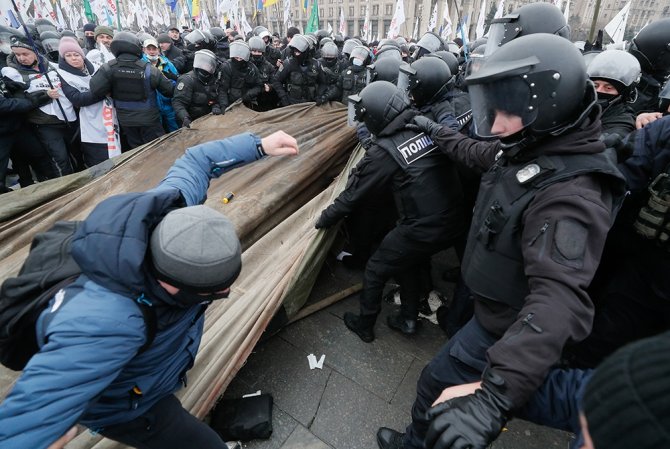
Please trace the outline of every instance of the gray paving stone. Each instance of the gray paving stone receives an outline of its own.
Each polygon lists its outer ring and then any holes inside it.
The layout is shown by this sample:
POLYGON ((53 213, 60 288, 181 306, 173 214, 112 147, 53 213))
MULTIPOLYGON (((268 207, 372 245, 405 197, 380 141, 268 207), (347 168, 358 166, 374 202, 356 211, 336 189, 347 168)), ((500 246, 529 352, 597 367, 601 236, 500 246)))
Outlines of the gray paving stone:
POLYGON ((409 413, 416 397, 416 384, 421 372, 425 365, 426 364, 422 361, 415 359, 412 363, 404 378, 396 391, 391 403, 392 405, 400 410, 405 410, 409 413))
POLYGON ((401 411, 335 371, 331 376, 323 397, 315 421, 309 430, 317 437, 334 448, 343 449, 373 449, 377 447, 376 438, 376 433, 379 427, 385 426, 403 430, 410 418, 409 410, 401 411))
POLYGON ((502 432, 499 438, 491 445, 491 449, 549 449, 553 448, 568 449, 574 437, 571 433, 536 425, 523 420, 516 419, 509 422, 507 426, 507 430, 502 432))
POLYGON ((266 440, 253 440, 244 444, 244 447, 250 449, 277 449, 281 448, 298 425, 298 423, 289 415, 278 408, 276 403, 273 408, 273 432, 270 438, 266 440))
POLYGON ((412 355, 399 350, 384 339, 380 339, 370 344, 362 342, 355 334, 346 329, 341 319, 325 310, 312 315, 309 319, 300 321, 291 325, 279 334, 284 339, 307 352, 326 355, 325 364, 377 395, 386 401, 390 402, 396 389, 404 377, 413 359, 412 355))
POLYGON ((303 426, 298 425, 281 448, 282 449, 328 449, 331 447, 319 439, 303 426))

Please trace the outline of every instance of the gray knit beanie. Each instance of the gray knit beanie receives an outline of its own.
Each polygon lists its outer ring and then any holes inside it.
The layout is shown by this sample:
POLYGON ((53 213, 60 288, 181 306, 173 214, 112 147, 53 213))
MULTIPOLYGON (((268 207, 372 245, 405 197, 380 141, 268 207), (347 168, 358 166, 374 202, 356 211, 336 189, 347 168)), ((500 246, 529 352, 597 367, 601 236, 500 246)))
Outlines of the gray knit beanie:
POLYGON ((151 236, 150 248, 153 267, 158 278, 178 288, 205 293, 217 292, 228 288, 239 275, 241 268, 241 246, 233 225, 224 215, 206 206, 200 205, 177 209, 167 214, 157 226, 151 236))
POLYGON ((588 423, 588 429, 596 449, 647 449, 670 448, 670 333, 666 333, 625 346, 606 359, 595 371, 585 389, 582 405, 583 411, 588 423))

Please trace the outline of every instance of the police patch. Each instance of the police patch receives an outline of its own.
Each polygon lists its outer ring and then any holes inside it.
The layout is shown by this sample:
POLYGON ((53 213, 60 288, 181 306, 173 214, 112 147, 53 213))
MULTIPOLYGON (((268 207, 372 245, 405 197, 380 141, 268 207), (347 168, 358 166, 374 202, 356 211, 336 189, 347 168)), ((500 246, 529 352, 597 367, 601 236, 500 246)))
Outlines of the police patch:
POLYGON ((437 148, 429 137, 424 133, 422 133, 404 142, 397 148, 407 165, 411 164, 422 157, 428 154, 437 148))
POLYGON ((184 83, 183 82, 179 82, 177 86, 176 85, 176 89, 181 91, 184 87, 184 83))

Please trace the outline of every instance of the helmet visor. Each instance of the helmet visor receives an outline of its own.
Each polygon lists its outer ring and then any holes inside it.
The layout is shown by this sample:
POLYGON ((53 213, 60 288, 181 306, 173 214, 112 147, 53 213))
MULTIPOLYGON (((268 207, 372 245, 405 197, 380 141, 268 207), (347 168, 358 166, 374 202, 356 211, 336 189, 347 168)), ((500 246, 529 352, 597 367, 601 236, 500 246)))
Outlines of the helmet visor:
POLYGON ((518 76, 484 84, 473 84, 469 86, 475 132, 481 138, 506 137, 517 133, 534 122, 537 117, 537 108, 532 105, 530 88, 526 82, 518 76))
POLYGON ((357 109, 360 102, 360 96, 356 95, 353 95, 348 97, 348 110, 347 123, 349 127, 356 127, 359 121, 357 117, 357 109))
POLYGON ((58 52, 59 46, 59 40, 50 38, 42 41, 42 45, 44 49, 47 53, 54 52, 58 52))
POLYGON ((409 74, 401 70, 399 73, 397 84, 397 87, 404 92, 406 92, 409 90, 410 76, 409 74))
POLYGON ((216 60, 210 55, 204 52, 199 51, 195 53, 193 65, 194 69, 195 68, 201 69, 209 73, 214 73, 216 66, 216 60))
POLYGON ((509 15, 512 17, 505 17, 494 20, 490 27, 484 55, 485 57, 490 55, 499 49, 499 47, 518 36, 521 31, 521 29, 516 22, 518 17, 509 15))

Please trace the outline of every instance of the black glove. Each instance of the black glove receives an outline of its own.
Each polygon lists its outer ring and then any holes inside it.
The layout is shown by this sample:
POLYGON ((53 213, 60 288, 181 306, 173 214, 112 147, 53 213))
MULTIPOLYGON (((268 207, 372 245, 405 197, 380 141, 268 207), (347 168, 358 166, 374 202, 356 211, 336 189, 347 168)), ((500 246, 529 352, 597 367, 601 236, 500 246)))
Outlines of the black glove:
POLYGON ((27 84, 21 82, 15 81, 10 78, 4 75, 2 79, 4 83, 6 88, 12 93, 20 92, 24 91, 28 88, 27 84))
POLYGON ((315 226, 316 229, 320 229, 329 228, 334 225, 340 220, 338 219, 334 219, 327 214, 325 209, 316 221, 315 226))
POLYGON ((191 120, 189 117, 186 117, 183 119, 182 126, 186 128, 190 128, 191 120))
POLYGON ((634 136, 624 139, 619 135, 615 133, 604 133, 601 137, 601 139, 606 146, 606 148, 612 148, 615 150, 617 157, 617 162, 620 163, 626 160, 633 154, 635 138, 634 136))
POLYGON ((455 398, 440 404, 427 411, 426 416, 431 422, 426 435, 425 444, 426 449, 485 449, 499 434, 506 423, 512 406, 511 401, 504 395, 505 389, 504 380, 489 369, 484 372, 481 387, 474 394, 455 398))
POLYGON ((223 114, 223 110, 220 107, 215 105, 215 106, 212 107, 211 111, 213 115, 221 115, 223 114))
POLYGON ((411 129, 416 131, 425 132, 433 140, 438 131, 442 129, 443 126, 424 116, 418 115, 413 118, 413 124, 407 124, 405 128, 411 129))
POLYGON ((52 101, 52 98, 48 95, 47 91, 34 91, 36 92, 27 93, 26 96, 32 103, 35 108, 37 108, 47 104, 52 101))
POLYGON ((316 105, 321 105, 325 104, 328 100, 324 97, 317 97, 315 101, 316 105))

